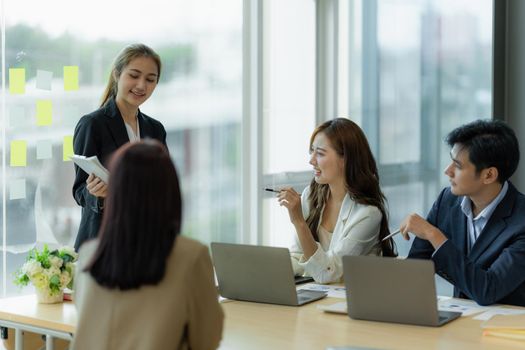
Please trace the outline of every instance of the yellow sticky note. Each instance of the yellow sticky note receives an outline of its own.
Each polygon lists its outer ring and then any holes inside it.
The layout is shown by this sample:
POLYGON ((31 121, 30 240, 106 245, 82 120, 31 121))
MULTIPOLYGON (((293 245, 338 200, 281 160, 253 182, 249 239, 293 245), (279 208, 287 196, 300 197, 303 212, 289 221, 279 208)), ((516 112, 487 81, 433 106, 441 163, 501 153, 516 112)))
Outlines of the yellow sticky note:
POLYGON ((63 67, 64 79, 64 90, 67 91, 79 90, 78 75, 79 73, 78 66, 65 66, 63 67))
POLYGON ((24 94, 25 92, 25 69, 23 68, 10 68, 9 71, 9 92, 12 94, 24 94))
POLYGON ((73 147, 73 136, 64 136, 63 141, 63 161, 71 161, 70 157, 74 154, 73 147))
POLYGON ((37 100, 37 106, 36 110, 37 124, 39 126, 47 126, 52 124, 52 101, 50 100, 37 100))
POLYGON ((24 166, 24 168, 27 164, 27 142, 23 140, 14 140, 16 141, 11 141, 10 165, 13 167, 24 166))

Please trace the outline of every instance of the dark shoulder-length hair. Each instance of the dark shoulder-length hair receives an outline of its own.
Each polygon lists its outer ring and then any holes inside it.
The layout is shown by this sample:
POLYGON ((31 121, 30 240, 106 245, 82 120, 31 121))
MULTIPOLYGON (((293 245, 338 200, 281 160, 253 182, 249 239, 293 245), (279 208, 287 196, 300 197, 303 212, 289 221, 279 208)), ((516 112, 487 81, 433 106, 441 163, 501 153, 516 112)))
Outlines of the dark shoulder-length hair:
POLYGON ((86 269, 100 285, 110 288, 117 288, 122 290, 135 289, 143 285, 155 285, 163 279, 166 268, 166 262, 173 249, 175 239, 181 228, 182 203, 180 189, 176 170, 166 148, 157 140, 147 140, 134 143, 128 143, 117 150, 110 163, 110 175, 107 196, 105 200, 105 211, 99 233, 99 242, 96 252, 86 269))
MULTIPOLYGON (((310 149, 317 134, 322 133, 327 137, 336 153, 342 157, 344 162, 345 181, 348 193, 353 200, 358 203, 377 207, 382 215, 379 237, 383 256, 397 256, 395 245, 391 238, 383 242, 382 239, 389 234, 388 220, 385 197, 380 188, 377 166, 365 135, 358 125, 346 118, 338 118, 324 122, 315 129, 310 139, 310 149)), ((318 228, 321 217, 321 213, 327 198, 330 187, 326 184, 318 184, 313 178, 310 185, 311 191, 308 199, 310 210, 306 221, 316 241, 318 241, 318 228)))

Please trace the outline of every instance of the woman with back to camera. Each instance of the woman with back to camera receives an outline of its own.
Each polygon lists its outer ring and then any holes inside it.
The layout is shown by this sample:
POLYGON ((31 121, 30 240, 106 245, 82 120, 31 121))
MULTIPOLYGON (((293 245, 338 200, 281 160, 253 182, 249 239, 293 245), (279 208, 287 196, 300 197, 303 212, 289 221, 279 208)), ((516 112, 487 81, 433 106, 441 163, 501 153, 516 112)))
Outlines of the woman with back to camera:
POLYGON ((180 189, 175 168, 165 147, 154 139, 128 144, 118 150, 110 164, 110 176, 105 213, 98 238, 85 243, 80 250, 75 287, 75 301, 78 311, 78 322, 72 348, 77 350, 152 349, 214 349, 218 347, 222 335, 223 315, 214 281, 213 270, 207 247, 195 241, 180 235, 182 208, 180 189))
MULTIPOLYGON (((76 126, 74 134, 74 153, 88 157, 96 155, 103 165, 107 165, 110 155, 121 146, 126 143, 144 138, 151 138, 156 139, 166 145, 166 131, 160 122, 142 113, 139 108, 152 94, 156 87, 160 78, 161 68, 161 61, 159 56, 148 46, 141 44, 135 44, 125 47, 116 57, 112 67, 108 83, 103 95, 101 105, 99 109, 81 118, 76 126)), ((90 238, 96 237, 104 211, 104 200, 107 190, 107 184, 92 174, 86 174, 80 167, 75 166, 76 175, 73 187, 73 195, 76 201, 82 208, 82 216, 75 244, 76 251, 84 241, 90 238)))
POLYGON ((385 206, 385 198, 380 188, 377 167, 364 133, 354 122, 344 118, 337 118, 323 123, 315 129, 310 139, 310 163, 314 169, 314 178, 301 195, 291 188, 281 189, 277 195, 280 205, 287 208, 290 219, 296 230, 295 243, 291 250, 293 267, 296 275, 312 276, 317 283, 328 283, 340 281, 343 275, 342 257, 346 255, 373 255, 396 256, 393 239, 381 240, 389 234, 387 214, 385 206))

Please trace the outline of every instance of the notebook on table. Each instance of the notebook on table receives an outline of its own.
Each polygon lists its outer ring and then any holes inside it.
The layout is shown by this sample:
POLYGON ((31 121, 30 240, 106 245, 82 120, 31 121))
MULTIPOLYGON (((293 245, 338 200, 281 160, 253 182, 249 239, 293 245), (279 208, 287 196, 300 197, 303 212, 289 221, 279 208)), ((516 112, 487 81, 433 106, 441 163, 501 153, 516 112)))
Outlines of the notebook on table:
POLYGON ((349 316, 354 319, 400 323, 428 326, 440 326, 461 316, 461 312, 438 311, 434 275, 434 264, 432 260, 402 259, 368 256, 343 256, 343 266, 347 297, 347 307, 349 316))
POLYGON ((211 242, 212 257, 217 277, 220 295, 225 298, 238 300, 296 306, 302 305, 325 297, 328 293, 317 291, 301 290, 297 291, 291 261, 289 250, 284 248, 234 244, 211 242))

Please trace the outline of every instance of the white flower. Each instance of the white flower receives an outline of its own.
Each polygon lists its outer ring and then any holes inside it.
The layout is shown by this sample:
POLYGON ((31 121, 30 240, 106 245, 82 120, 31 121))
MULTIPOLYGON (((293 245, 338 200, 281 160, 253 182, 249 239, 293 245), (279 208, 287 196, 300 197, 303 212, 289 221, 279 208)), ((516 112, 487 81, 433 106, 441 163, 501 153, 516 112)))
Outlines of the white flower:
POLYGON ((41 290, 46 291, 44 290, 49 290, 49 279, 47 275, 43 273, 36 273, 31 279, 31 281, 35 287, 41 290))
POLYGON ((30 282, 40 291, 45 293, 56 292, 64 288, 69 285, 72 286, 75 270, 75 262, 78 258, 78 254, 70 247, 63 247, 56 251, 50 251, 46 245, 41 251, 34 249, 30 252, 28 259, 20 269, 16 271, 15 279, 15 283, 21 286, 25 286, 30 282), (50 267, 44 268, 40 262, 42 260, 44 265, 50 267))
POLYGON ((71 276, 70 275, 67 271, 63 271, 61 275, 60 276, 60 284, 62 287, 66 287, 71 280, 71 276))
POLYGON ((30 278, 35 275, 42 272, 44 270, 43 269, 40 263, 34 260, 29 260, 24 264, 22 268, 22 272, 26 274, 30 278))
POLYGON ((74 248, 68 246, 64 246, 60 248, 59 253, 62 254, 67 254, 73 257, 74 260, 77 260, 78 256, 78 253, 75 252, 74 248))
POLYGON ((49 261, 52 267, 60 268, 62 266, 63 262, 63 260, 57 256, 50 256, 49 261))
POLYGON ((51 266, 50 268, 44 270, 44 274, 46 275, 50 278, 55 275, 60 276, 61 272, 59 268, 55 266, 51 266))

